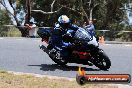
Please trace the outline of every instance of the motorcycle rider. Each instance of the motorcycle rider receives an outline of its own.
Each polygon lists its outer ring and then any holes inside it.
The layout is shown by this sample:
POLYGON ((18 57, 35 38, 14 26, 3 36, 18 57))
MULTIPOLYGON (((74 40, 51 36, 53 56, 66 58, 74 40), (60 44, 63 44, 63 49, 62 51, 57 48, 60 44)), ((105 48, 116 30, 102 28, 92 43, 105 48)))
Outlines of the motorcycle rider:
POLYGON ((68 43, 70 42, 66 43, 63 41, 65 37, 66 41, 68 38, 68 40, 72 39, 73 36, 75 32, 78 28, 77 26, 72 24, 70 19, 65 15, 61 15, 58 19, 58 23, 56 24, 54 29, 53 30, 50 43, 48 43, 54 47, 54 48, 60 51, 60 56, 62 57, 66 57, 64 58, 68 57, 69 54, 67 53, 69 53, 67 49, 67 47, 68 47, 72 44, 68 43))

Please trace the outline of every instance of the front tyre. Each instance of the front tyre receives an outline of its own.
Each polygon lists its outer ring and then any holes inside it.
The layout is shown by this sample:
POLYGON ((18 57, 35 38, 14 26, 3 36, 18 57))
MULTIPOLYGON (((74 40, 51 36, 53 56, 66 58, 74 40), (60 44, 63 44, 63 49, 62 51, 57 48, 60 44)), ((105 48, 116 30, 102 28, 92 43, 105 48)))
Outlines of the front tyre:
POLYGON ((53 53, 50 55, 50 57, 53 61, 59 65, 65 65, 69 62, 67 62, 65 57, 64 59, 60 54, 60 51, 57 51, 53 53))
POLYGON ((94 65, 102 70, 108 70, 110 67, 111 66, 111 62, 109 58, 104 52, 104 51, 100 49, 96 55, 94 57, 94 65))

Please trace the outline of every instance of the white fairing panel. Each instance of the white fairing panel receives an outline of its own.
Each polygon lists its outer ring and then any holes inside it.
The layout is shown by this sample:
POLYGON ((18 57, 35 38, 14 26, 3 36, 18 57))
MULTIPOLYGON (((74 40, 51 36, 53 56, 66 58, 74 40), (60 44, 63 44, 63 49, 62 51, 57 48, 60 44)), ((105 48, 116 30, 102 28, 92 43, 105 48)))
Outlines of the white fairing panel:
POLYGON ((93 44, 91 45, 99 46, 98 42, 97 42, 95 37, 93 35, 93 40, 89 41, 88 44, 93 44))

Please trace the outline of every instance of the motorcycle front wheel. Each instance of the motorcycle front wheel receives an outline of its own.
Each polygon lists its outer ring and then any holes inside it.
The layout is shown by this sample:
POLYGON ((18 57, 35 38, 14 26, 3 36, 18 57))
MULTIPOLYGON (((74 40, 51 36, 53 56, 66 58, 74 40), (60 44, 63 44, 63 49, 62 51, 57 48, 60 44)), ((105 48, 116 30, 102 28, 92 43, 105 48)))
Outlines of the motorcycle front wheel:
POLYGON ((66 58, 64 58, 60 55, 60 51, 56 51, 54 54, 50 55, 50 57, 53 61, 59 65, 63 65, 63 66, 67 64, 68 62, 67 63, 66 58))
POLYGON ((110 67, 111 66, 111 62, 109 58, 104 52, 104 51, 100 49, 98 52, 98 54, 97 52, 95 56, 94 54, 94 62, 93 62, 95 66, 101 69, 102 70, 108 70, 110 67))

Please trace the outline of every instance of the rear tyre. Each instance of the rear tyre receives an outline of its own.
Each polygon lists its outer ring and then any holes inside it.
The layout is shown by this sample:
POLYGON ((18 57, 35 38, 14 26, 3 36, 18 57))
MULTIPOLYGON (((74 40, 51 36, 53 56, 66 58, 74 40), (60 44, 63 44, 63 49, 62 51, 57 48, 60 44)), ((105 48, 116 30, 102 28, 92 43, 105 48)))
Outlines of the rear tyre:
POLYGON ((94 65, 102 70, 108 70, 110 68, 111 64, 111 62, 109 58, 104 52, 104 51, 100 49, 98 53, 94 56, 94 65))

